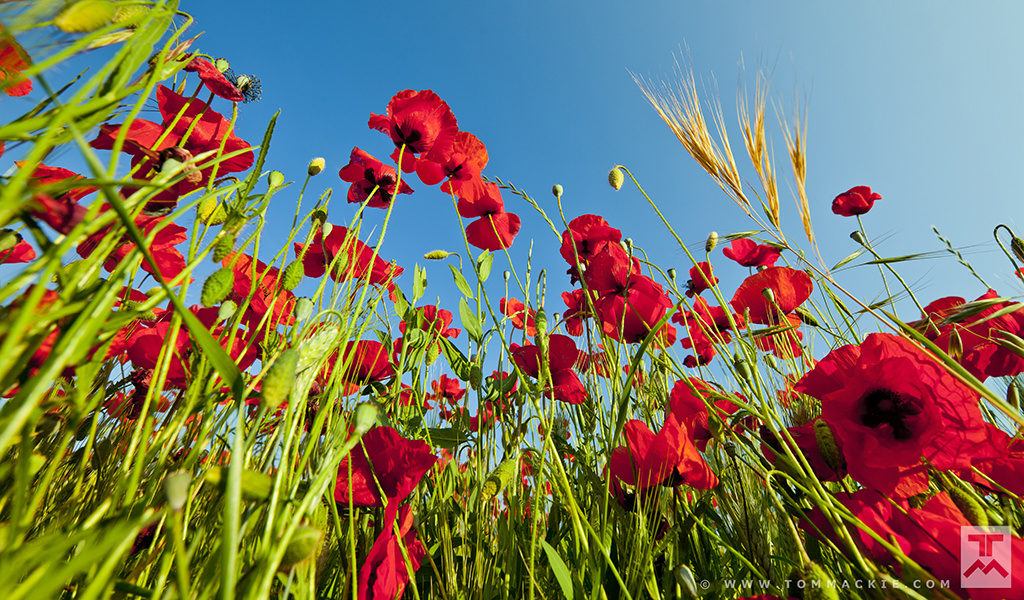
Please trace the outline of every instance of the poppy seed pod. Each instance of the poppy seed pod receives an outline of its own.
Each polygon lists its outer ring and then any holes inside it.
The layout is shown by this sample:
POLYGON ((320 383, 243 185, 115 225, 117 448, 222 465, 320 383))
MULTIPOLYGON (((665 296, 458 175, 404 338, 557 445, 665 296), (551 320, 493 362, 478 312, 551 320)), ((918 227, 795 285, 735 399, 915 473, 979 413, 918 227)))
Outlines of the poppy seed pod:
POLYGON ((201 295, 201 304, 207 307, 211 307, 223 301, 231 291, 234 281, 234 274, 232 270, 228 268, 221 268, 209 276, 203 284, 201 295))
POLYGON ((814 432, 816 441, 820 452, 826 463, 833 471, 840 472, 845 470, 845 460, 837 444, 833 433, 829 425, 824 420, 817 420, 814 424, 814 432))
POLYGON ((555 184, 552 188, 552 193, 555 197, 560 199, 563 193, 563 187, 559 184, 555 184))
POLYGON ((310 219, 314 225, 320 224, 324 224, 327 218, 327 214, 325 210, 321 209, 318 209, 312 212, 310 219))
POLYGON ((65 32, 78 33, 93 31, 110 23, 116 14, 117 8, 115 4, 108 0, 81 0, 70 5, 59 14, 54 21, 55 26, 65 32))
POLYGON ((291 391, 295 378, 300 353, 294 349, 288 349, 281 353, 268 370, 261 384, 262 402, 268 409, 274 410, 287 398, 291 391))
POLYGON ((311 160, 308 165, 307 172, 309 176, 314 176, 319 174, 325 167, 325 159, 322 157, 316 157, 311 160))
POLYGON ((670 268, 667 270, 667 274, 670 280, 670 281, 675 282, 677 276, 677 272, 675 268, 670 268))
POLYGON ((620 167, 616 166, 608 172, 608 181, 611 187, 616 191, 620 190, 624 182, 624 174, 620 167))
POLYGON ((215 262, 222 262, 234 249, 236 239, 234 234, 230 233, 226 233, 215 243, 212 255, 212 257, 215 262))

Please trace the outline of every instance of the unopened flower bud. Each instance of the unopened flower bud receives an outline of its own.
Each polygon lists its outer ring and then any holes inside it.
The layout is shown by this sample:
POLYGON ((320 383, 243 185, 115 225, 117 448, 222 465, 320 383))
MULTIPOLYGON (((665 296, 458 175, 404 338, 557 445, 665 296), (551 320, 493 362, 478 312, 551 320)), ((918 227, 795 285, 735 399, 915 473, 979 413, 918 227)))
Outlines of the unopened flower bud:
POLYGON ((684 598, 691 600, 695 600, 701 597, 702 593, 698 592, 698 588, 692 571, 687 565, 681 564, 672 571, 677 585, 681 589, 684 598))
MULTIPOLYGON (((269 497, 273 486, 273 480, 264 473, 244 468, 241 479, 241 492, 243 500, 252 501, 264 500, 269 497)), ((226 468, 217 466, 210 468, 206 473, 205 478, 206 482, 220 489, 222 493, 226 492, 227 483, 226 468)))
POLYGON ((677 273, 676 269, 674 268, 670 268, 667 270, 667 274, 669 278, 673 283, 676 281, 677 273))
POLYGON ((225 300, 232 289, 234 281, 234 274, 232 270, 228 268, 221 268, 209 276, 203 284, 201 295, 201 304, 207 307, 211 307, 225 300))
POLYGON ((510 280, 511 274, 512 273, 508 270, 504 270, 503 275, 504 280, 506 283, 510 280))
POLYGON ((324 238, 329 237, 333 230, 334 226, 330 223, 324 223, 321 228, 322 235, 324 238))
POLYGON ((714 250, 717 245, 719 237, 716 231, 712 231, 708 236, 705 243, 705 249, 706 253, 710 253, 714 250))
POLYGON ((279 171, 274 170, 269 173, 268 178, 268 185, 270 189, 273 189, 279 187, 284 184, 284 175, 279 171))
POLYGON ((624 247, 631 255, 633 251, 634 245, 632 238, 627 237, 622 240, 624 247))
POLYGON ((434 250, 423 255, 423 258, 429 260, 442 260, 453 254, 453 253, 443 250, 434 250))
POLYGON ((552 193, 556 198, 560 199, 563 193, 563 187, 559 184, 555 184, 552 188, 552 193))
POLYGON ((297 299, 293 313, 297 321, 303 321, 311 316, 314 307, 313 302, 308 298, 302 297, 297 299))
POLYGON ((1011 249, 1013 253, 1020 261, 1024 262, 1024 239, 1014 236, 1011 242, 1011 249))
POLYGON ((168 505, 172 510, 176 512, 181 510, 187 501, 189 496, 189 488, 191 480, 191 476, 187 471, 178 470, 167 475, 164 481, 164 488, 167 499, 168 505))
POLYGON ((861 245, 861 246, 868 247, 868 242, 867 240, 861 231, 858 230, 851 233, 850 236, 851 239, 861 245))
POLYGON ((620 190, 624 182, 624 174, 619 166, 615 166, 608 172, 608 181, 611 187, 616 191, 620 190))
POLYGON ((108 0, 80 0, 66 7, 54 20, 54 25, 63 31, 73 33, 89 32, 103 27, 111 22, 115 15, 117 8, 115 4, 108 0))
POLYGON ((425 358, 426 363, 428 366, 433 364, 439 356, 440 352, 440 345, 435 343, 436 344, 430 344, 427 348, 425 358))
POLYGON ((311 215, 310 219, 313 224, 317 225, 325 223, 327 218, 327 213, 322 209, 316 209, 311 215))
POLYGON ((948 355, 955 360, 959 361, 963 355, 963 344, 960 336, 958 332, 958 328, 955 324, 951 329, 949 339, 948 355))
POLYGON ((951 483, 944 486, 950 498, 963 514, 966 519, 973 525, 979 527, 987 527, 989 524, 988 514, 982 505, 974 496, 955 484, 951 483))
POLYGON ((837 444, 833 433, 829 425, 823 420, 817 420, 814 424, 814 430, 815 436, 819 450, 826 463, 831 469, 837 473, 845 471, 846 465, 845 460, 837 444))
POLYGON ((0 231, 0 252, 5 252, 15 247, 19 242, 20 236, 12 230, 6 229, 0 231))
POLYGON ((535 312, 534 320, 535 328, 537 337, 542 337, 546 335, 547 331, 547 325, 548 325, 546 313, 542 310, 535 312))
POLYGON ((485 502, 492 499, 504 489, 512 478, 519 467, 520 461, 518 458, 507 458, 495 468, 486 479, 481 490, 481 499, 485 502))
POLYGON ((739 377, 745 381, 750 381, 753 377, 750 366, 746 359, 737 353, 734 357, 734 361, 733 365, 736 370, 739 377))
POLYGON ((228 217, 227 212, 217 197, 210 197, 203 201, 198 207, 198 218, 201 223, 209 225, 218 225, 224 223, 228 217))
POLYGON ((361 435, 370 430, 377 423, 378 411, 376 405, 370 402, 364 402, 357 405, 353 411, 352 420, 352 425, 356 434, 361 435))
POLYGON ((469 378, 468 382, 473 389, 479 389, 482 383, 483 378, 482 374, 482 370, 480 366, 475 364, 470 367, 469 378))
POLYGON ((280 571, 286 571, 307 560, 313 556, 319 547, 323 536, 322 532, 316 528, 308 526, 299 526, 286 546, 280 565, 280 571))
POLYGON ((775 304, 775 295, 773 289, 768 287, 766 287, 761 290, 761 295, 769 302, 775 304))
POLYGON ((235 235, 231 233, 226 233, 218 239, 214 246, 212 257, 215 262, 221 262, 233 251, 236 239, 235 235))
POLYGON ((309 176, 314 176, 319 174, 325 167, 325 159, 322 157, 316 157, 311 160, 308 165, 307 172, 309 176))
POLYGON ((227 71, 230 67, 229 61, 223 58, 218 58, 213 61, 214 66, 222 73, 227 71))
POLYGON ((286 266, 282 274, 281 281, 282 288, 286 290, 294 290, 302 280, 304 273, 304 266, 301 260, 294 260, 286 266))
POLYGON ((238 306, 234 301, 226 300, 220 305, 217 318, 218 322, 225 322, 232 318, 237 310, 238 306))
POLYGON ((288 349, 280 354, 268 370, 262 381, 261 387, 262 397, 262 404, 270 410, 276 409, 282 402, 288 398, 294 383, 300 353, 294 349, 288 349))
POLYGON ((799 318, 801 322, 812 327, 818 327, 819 323, 818 321, 811 312, 802 306, 798 306, 794 311, 799 318))
POLYGON ((1021 402, 1018 384, 1010 383, 1007 390, 1006 401, 1020 413, 1021 408, 1021 402))

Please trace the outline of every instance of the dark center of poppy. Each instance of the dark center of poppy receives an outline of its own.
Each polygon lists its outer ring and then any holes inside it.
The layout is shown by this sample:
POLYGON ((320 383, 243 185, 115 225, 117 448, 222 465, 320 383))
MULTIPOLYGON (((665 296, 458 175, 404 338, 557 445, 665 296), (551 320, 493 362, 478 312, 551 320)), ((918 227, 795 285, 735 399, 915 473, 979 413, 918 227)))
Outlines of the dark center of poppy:
POLYGON ((869 427, 875 428, 888 424, 892 429, 895 440, 903 441, 911 438, 914 434, 910 427, 910 421, 922 412, 919 400, 891 390, 882 388, 869 391, 861 400, 861 423, 869 427))
POLYGON ((396 126, 394 129, 396 140, 396 146, 406 145, 411 152, 421 152, 422 150, 418 147, 418 143, 422 140, 423 136, 421 131, 412 127, 408 127, 409 131, 405 132, 406 127, 396 126))

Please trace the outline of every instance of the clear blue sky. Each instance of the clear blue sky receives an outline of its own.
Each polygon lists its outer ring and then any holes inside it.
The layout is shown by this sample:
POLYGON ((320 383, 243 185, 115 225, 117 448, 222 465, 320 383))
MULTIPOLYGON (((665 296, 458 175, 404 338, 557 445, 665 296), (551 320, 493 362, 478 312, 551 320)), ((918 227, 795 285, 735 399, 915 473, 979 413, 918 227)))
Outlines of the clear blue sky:
MULTIPOLYGON (((434 90, 452 106, 462 128, 477 135, 489 148, 490 162, 484 173, 514 182, 554 212, 551 185, 563 184, 568 218, 590 212, 603 215, 665 267, 678 266, 681 277, 689 266, 639 194, 627 187, 616 194, 606 183, 607 170, 617 162, 630 166, 688 242, 699 243, 711 229, 723 234, 752 227, 688 156, 634 86, 631 73, 672 82, 675 61, 683 51, 721 104, 734 134, 737 84, 752 84, 758 68, 769 74, 776 104, 788 113, 799 99, 809 108, 808 192, 823 254, 830 264, 856 249, 847 236, 856 223, 830 214, 831 197, 855 185, 870 185, 885 197, 865 219, 871 236, 890 234, 879 250, 887 256, 942 249, 930 230, 936 224, 1004 295, 1021 293, 990 234, 999 221, 1024 229, 1014 178, 1022 159, 1024 78, 1024 41, 1019 34, 1024 8, 1020 3, 888 2, 835 3, 717 2, 306 2, 290 8, 279 2, 182 1, 182 9, 195 15, 198 50, 228 59, 237 73, 255 73, 262 81, 263 101, 241 107, 240 135, 256 144, 272 112, 282 109, 268 165, 300 183, 310 157, 325 156, 328 167, 310 189, 336 188, 330 220, 343 224, 352 214, 337 173, 354 145, 385 159, 392 142, 365 126, 370 112, 383 112, 391 95, 405 88, 434 90)), ((382 255, 410 269, 434 248, 460 249, 458 230, 447 196, 412 179, 416 194, 400 199, 382 255)), ((505 207, 524 218, 513 256, 521 268, 530 238, 536 239, 534 257, 549 270, 549 301, 559 310, 558 292, 569 289, 555 239, 530 206, 507 194, 505 207)), ((924 302, 947 294, 975 297, 985 291, 948 257, 903 266, 924 302)), ((430 262, 428 298, 441 294, 444 308, 457 309, 446 266, 430 262)), ((801 231, 788 185, 782 185, 783 220, 794 237, 801 231)), ((729 291, 745 272, 716 253, 715 263, 729 291)), ((880 289, 872 268, 851 274, 860 290, 871 293, 880 289)), ((293 195, 278 195, 274 216, 290 223, 293 195)), ((788 182, 782 137, 774 137, 774 151, 788 182)), ((908 304, 903 317, 915 318, 908 304)), ((408 275, 399 282, 411 289, 408 275)))

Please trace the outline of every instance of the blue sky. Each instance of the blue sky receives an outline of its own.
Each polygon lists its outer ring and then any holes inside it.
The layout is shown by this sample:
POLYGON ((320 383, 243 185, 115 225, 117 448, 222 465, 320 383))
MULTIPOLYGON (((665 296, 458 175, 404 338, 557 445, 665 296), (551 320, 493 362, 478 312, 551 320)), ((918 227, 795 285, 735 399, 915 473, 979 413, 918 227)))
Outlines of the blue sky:
MULTIPOLYGON (((864 220, 871 236, 885 238, 878 248, 887 257, 943 248, 930 231, 933 224, 955 243, 1004 296, 1021 293, 990 233, 1000 221, 1024 229, 1012 180, 1021 159, 1024 42, 1017 29, 1024 13, 1020 3, 886 2, 837 3, 757 2, 392 2, 388 3, 308 2, 290 9, 277 2, 182 2, 182 9, 196 16, 192 33, 205 32, 194 48, 229 60, 236 73, 253 73, 262 80, 263 100, 240 107, 239 134, 256 144, 272 112, 282 110, 267 166, 300 183, 310 157, 325 156, 328 169, 313 181, 312 191, 335 187, 330 221, 344 224, 353 215, 337 172, 355 145, 384 159, 392 150, 390 140, 365 126, 370 112, 383 112, 390 97, 401 89, 434 89, 453 108, 462 129, 475 133, 488 147, 491 160, 484 174, 511 181, 540 201, 557 222, 550 186, 564 185, 566 217, 600 213, 665 268, 675 266, 682 276, 690 265, 639 194, 628 186, 615 193, 606 183, 607 170, 618 162, 632 169, 688 243, 700 243, 711 229, 724 234, 753 227, 696 165, 642 97, 632 75, 673 83, 676 60, 691 64, 711 98, 719 99, 739 150, 735 112, 738 86, 752 87, 759 70, 770 80, 772 101, 787 115, 799 103, 808 109, 808 191, 825 262, 834 263, 857 248, 848 237, 856 223, 830 214, 831 198, 854 185, 870 185, 884 197, 864 220)), ((425 251, 463 247, 449 198, 413 179, 414 196, 400 198, 381 255, 411 269, 425 251)), ((569 288, 555 238, 530 206, 506 193, 506 209, 523 217, 523 229, 511 255, 521 270, 531 237, 536 267, 548 267, 550 307, 561 310, 558 293, 569 288)), ((950 256, 901 266, 924 302, 945 295, 978 296, 985 290, 952 260, 950 256)), ((428 297, 441 296, 442 306, 456 312, 456 292, 445 265, 428 263, 428 297)), ((297 185, 276 197, 270 221, 290 224, 297 185)), ((881 287, 871 267, 846 274, 853 288, 873 296, 881 287)), ((717 253, 712 258, 728 292, 747 273, 717 253)), ((792 237, 802 237, 790 188, 782 183, 783 221, 792 237)), ((782 181, 789 182, 783 140, 773 122, 770 131, 782 181)), ((272 225, 264 249, 286 232, 272 225)), ((902 304, 904 318, 915 318, 911 304, 902 304)))

